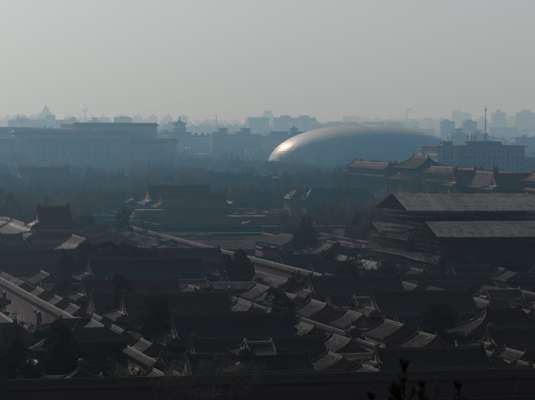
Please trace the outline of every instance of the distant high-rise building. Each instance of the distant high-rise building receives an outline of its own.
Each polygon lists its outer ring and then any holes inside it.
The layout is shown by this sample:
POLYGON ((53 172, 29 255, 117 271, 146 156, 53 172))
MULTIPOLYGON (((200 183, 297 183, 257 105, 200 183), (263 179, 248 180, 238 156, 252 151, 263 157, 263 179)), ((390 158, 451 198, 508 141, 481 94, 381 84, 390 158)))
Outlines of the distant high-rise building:
POLYGON ((270 119, 266 117, 249 117, 246 121, 246 126, 250 129, 251 133, 256 134, 268 134, 271 130, 270 119))
POLYGON ((268 110, 269 111, 264 111, 262 115, 262 117, 267 118, 270 120, 271 120, 275 117, 274 116, 273 112, 268 110))
POLYGON ((461 126, 462 128, 463 121, 472 119, 472 115, 470 113, 457 110, 453 110, 451 114, 451 118, 455 123, 456 127, 460 128, 461 126))
POLYGON ((173 127, 173 131, 175 134, 182 135, 187 133, 186 125, 185 121, 180 118, 177 121, 172 123, 173 127))
POLYGON ((289 132, 293 127, 302 132, 314 129, 319 127, 320 125, 316 118, 306 115, 302 115, 297 117, 293 117, 289 115, 282 115, 273 119, 273 131, 284 131, 289 132))
POLYGON ((465 133, 469 135, 473 135, 477 130, 477 122, 471 119, 467 119, 462 122, 462 128, 465 133))
POLYGON ((295 124, 294 126, 299 130, 304 132, 313 129, 318 128, 320 125, 316 118, 306 115, 302 115, 295 118, 295 124))
POLYGON ((453 132, 454 132, 455 128, 455 122, 451 120, 447 119, 444 119, 440 121, 440 135, 442 139, 450 139, 453 132))
POLYGON ((40 119, 44 121, 50 121, 49 125, 54 127, 56 118, 55 116, 50 110, 48 106, 44 106, 43 110, 41 112, 38 116, 38 119, 40 119))
POLYGON ((507 114, 499 109, 492 113, 491 120, 491 127, 498 128, 502 128, 507 126, 507 114))
POLYGON ((494 138, 503 139, 510 139, 515 138, 519 133, 519 129, 515 126, 509 126, 508 121, 508 117, 506 113, 498 109, 497 111, 492 114, 491 119, 490 129, 490 133, 494 138))
POLYGON ((287 132, 293 127, 295 127, 295 122, 293 118, 289 115, 282 115, 273 119, 273 130, 276 131, 283 131, 287 132))
POLYGON ((520 132, 520 133, 525 134, 530 134, 535 133, 535 113, 529 110, 524 110, 516 114, 515 120, 516 126, 520 132))

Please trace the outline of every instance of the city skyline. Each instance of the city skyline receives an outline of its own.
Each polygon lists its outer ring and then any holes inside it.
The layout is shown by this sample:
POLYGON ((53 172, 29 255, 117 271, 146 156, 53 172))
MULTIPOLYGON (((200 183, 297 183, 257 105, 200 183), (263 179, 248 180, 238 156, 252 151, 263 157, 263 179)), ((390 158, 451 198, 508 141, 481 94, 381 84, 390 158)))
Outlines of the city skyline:
POLYGON ((238 1, 227 3, 160 1, 157 6, 134 0, 125 7, 118 1, 82 3, 56 0, 43 4, 29 1, 5 2, 0 9, 1 43, 5 60, 0 66, 0 115, 37 112, 46 103, 59 115, 80 115, 82 103, 95 115, 184 113, 194 119, 205 119, 217 114, 228 120, 242 120, 263 110, 270 110, 277 114, 314 115, 323 120, 339 119, 347 115, 403 119, 409 107, 412 117, 447 117, 442 110, 463 109, 477 115, 485 104, 491 109, 517 110, 535 108, 531 94, 535 88, 531 75, 535 58, 527 49, 534 30, 530 20, 535 5, 524 0, 510 2, 474 0, 468 3, 456 0, 435 4, 414 0, 406 2, 339 1, 334 4, 323 2, 254 2, 238 1))
POLYGON ((524 107, 517 110, 505 110, 501 108, 492 109, 486 106, 480 110, 473 112, 458 109, 443 110, 439 116, 423 115, 412 116, 413 108, 406 108, 404 117, 395 117, 373 116, 360 114, 344 115, 330 119, 319 119, 313 114, 294 114, 286 112, 274 113, 270 110, 258 110, 252 114, 246 115, 242 118, 231 119, 217 113, 212 113, 194 118, 178 111, 167 113, 162 112, 149 114, 136 112, 94 114, 86 105, 81 105, 78 113, 70 114, 62 114, 45 104, 40 109, 27 112, 17 112, 9 114, 0 114, 0 124, 21 118, 32 120, 37 120, 50 117, 59 121, 77 121, 82 122, 87 121, 118 122, 122 119, 127 119, 131 122, 146 122, 167 123, 180 119, 188 124, 219 123, 226 125, 242 125, 247 127, 249 120, 262 119, 269 119, 271 124, 278 119, 288 119, 311 118, 323 123, 351 123, 381 121, 389 122, 420 121, 452 121, 461 128, 463 121, 468 120, 483 124, 486 108, 489 126, 514 126, 519 115, 526 114, 530 115, 535 113, 532 109, 524 107), (496 121, 496 114, 500 120, 496 121))

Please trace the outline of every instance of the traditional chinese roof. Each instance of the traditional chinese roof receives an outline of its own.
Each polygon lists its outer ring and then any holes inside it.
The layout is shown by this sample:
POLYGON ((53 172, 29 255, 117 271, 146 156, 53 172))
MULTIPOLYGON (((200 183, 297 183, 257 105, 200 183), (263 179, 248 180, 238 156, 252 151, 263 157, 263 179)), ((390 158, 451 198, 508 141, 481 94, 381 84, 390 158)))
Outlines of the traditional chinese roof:
POLYGON ((378 208, 395 208, 404 210, 408 212, 535 212, 535 196, 523 193, 472 193, 468 194, 462 193, 396 193, 389 196, 379 203, 378 208))
POLYGON ((437 238, 448 239, 498 238, 502 239, 515 238, 520 238, 531 239, 535 238, 535 221, 431 221, 426 223, 430 230, 437 238))

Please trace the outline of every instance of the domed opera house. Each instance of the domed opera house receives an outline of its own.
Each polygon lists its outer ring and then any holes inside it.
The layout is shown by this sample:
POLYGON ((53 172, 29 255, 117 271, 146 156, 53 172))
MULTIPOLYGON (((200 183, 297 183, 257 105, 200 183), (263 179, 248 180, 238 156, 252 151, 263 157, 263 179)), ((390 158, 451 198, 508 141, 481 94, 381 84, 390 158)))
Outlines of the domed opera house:
POLYGON ((409 157, 423 145, 434 145, 440 142, 438 138, 415 130, 388 128, 365 128, 353 126, 339 126, 317 129, 299 134, 288 139, 277 146, 270 155, 269 161, 293 164, 309 164, 321 166, 343 166, 355 159, 362 159, 382 161, 390 161, 403 160, 409 157))

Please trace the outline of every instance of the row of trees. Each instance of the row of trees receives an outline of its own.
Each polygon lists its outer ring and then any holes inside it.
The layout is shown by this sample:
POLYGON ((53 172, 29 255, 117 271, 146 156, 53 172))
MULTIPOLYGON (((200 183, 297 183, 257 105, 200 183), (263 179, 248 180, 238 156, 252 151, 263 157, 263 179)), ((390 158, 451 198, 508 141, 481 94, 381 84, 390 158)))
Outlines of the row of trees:
MULTIPOLYGON (((393 381, 388 388, 388 400, 434 400, 427 392, 426 383, 425 381, 410 382, 408 371, 410 362, 401 358, 400 363, 400 373, 397 380, 393 381)), ((465 397, 462 396, 462 389, 463 385, 458 381, 453 381, 453 400, 461 400, 465 397)), ((378 400, 376 393, 368 392, 367 396, 369 400, 378 400)))

